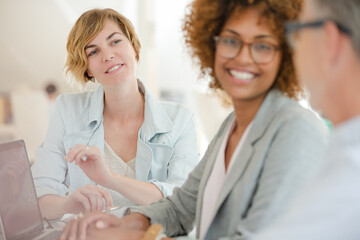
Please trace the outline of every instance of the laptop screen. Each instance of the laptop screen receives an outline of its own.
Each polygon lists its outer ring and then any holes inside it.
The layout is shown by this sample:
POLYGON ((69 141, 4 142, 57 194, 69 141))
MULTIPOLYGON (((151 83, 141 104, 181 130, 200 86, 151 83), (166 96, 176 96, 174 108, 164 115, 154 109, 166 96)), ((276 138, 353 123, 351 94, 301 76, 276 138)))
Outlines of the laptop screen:
POLYGON ((2 226, 2 230, 7 239, 17 239, 20 235, 38 228, 43 229, 42 219, 38 205, 31 171, 25 146, 23 139, 13 142, 0 144, 0 214, 2 226))

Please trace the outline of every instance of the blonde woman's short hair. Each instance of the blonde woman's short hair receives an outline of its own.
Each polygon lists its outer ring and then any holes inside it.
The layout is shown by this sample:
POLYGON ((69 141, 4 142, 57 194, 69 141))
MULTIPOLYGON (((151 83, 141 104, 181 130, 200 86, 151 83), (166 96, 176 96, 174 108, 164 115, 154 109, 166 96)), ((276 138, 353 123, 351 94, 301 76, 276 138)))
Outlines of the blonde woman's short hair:
POLYGON ((125 17, 116 11, 108 8, 106 9, 92 9, 82 14, 76 22, 69 34, 67 44, 67 52, 68 54, 65 66, 66 70, 66 74, 71 73, 79 83, 84 84, 92 79, 87 73, 87 67, 88 63, 85 51, 86 46, 103 28, 106 20, 111 20, 118 24, 121 30, 131 43, 136 53, 136 60, 139 61, 139 57, 141 45, 132 23, 125 17))

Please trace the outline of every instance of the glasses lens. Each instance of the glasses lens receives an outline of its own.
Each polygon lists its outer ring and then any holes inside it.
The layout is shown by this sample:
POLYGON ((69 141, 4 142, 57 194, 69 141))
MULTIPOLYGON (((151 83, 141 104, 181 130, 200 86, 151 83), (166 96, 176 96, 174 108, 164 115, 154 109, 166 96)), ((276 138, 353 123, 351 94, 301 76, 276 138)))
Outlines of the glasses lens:
MULTIPOLYGON (((240 40, 235 38, 229 37, 215 37, 216 44, 216 50, 219 55, 226 58, 232 58, 236 57, 239 53, 244 43, 240 40)), ((256 63, 267 63, 272 60, 277 49, 277 47, 265 42, 257 42, 250 44, 246 45, 250 45, 250 49, 251 55, 253 59, 256 63)))
POLYGON ((251 54, 253 58, 253 60, 257 63, 267 63, 271 61, 272 60, 275 53, 276 49, 275 47, 267 43, 260 42, 256 42, 252 44, 251 43, 250 51, 251 49, 251 54))
POLYGON ((232 58, 236 56, 238 52, 241 47, 242 43, 238 40, 234 38, 228 37, 219 37, 217 41, 217 52, 223 57, 228 58, 232 58))

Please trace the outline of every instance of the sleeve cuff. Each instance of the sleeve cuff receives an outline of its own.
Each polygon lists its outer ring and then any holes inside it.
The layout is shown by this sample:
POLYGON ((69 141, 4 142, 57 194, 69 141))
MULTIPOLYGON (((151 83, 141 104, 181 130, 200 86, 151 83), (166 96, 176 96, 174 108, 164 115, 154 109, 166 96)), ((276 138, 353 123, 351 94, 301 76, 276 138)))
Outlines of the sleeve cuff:
POLYGON ((36 187, 36 191, 37 197, 38 198, 42 197, 46 195, 50 195, 65 196, 61 194, 53 189, 49 188, 41 187, 36 187))
POLYGON ((162 192, 163 196, 163 198, 165 198, 172 195, 173 191, 173 189, 177 186, 167 183, 159 182, 155 180, 151 179, 153 180, 148 181, 148 182, 153 184, 162 192))

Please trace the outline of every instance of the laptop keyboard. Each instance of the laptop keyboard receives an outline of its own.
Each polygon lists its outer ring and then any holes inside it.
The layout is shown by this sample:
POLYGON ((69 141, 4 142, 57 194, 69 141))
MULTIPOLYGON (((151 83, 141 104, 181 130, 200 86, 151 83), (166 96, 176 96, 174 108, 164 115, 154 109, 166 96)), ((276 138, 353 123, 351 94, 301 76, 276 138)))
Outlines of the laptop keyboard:
POLYGON ((54 240, 60 237, 62 232, 63 231, 52 231, 52 232, 38 239, 39 240, 54 240))

